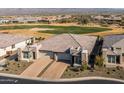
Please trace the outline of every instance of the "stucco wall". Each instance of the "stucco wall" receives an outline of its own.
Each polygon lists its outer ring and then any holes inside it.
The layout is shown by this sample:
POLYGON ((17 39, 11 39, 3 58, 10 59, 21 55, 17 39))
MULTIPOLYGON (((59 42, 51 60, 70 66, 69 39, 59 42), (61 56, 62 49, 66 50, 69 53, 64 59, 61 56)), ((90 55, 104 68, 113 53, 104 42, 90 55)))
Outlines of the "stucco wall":
POLYGON ((47 51, 40 51, 39 53, 39 57, 50 58, 54 59, 53 58, 53 52, 47 51))
POLYGON ((24 49, 26 46, 27 45, 26 42, 31 42, 31 39, 27 40, 26 40, 19 43, 15 44, 15 48, 12 48, 12 46, 9 46, 3 49, 0 49, 0 56, 4 56, 5 55, 7 51, 14 51, 18 49, 19 48, 24 49))
POLYGON ((4 49, 0 49, 0 56, 2 56, 6 54, 5 50, 4 49))

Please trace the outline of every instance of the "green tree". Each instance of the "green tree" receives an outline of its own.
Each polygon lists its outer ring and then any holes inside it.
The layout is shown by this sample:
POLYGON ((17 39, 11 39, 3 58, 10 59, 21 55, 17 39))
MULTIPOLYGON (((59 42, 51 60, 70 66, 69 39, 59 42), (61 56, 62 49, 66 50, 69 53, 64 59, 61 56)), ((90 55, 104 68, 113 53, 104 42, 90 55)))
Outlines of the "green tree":
POLYGON ((80 16, 78 19, 78 23, 82 25, 90 23, 89 22, 89 20, 87 16, 80 16))

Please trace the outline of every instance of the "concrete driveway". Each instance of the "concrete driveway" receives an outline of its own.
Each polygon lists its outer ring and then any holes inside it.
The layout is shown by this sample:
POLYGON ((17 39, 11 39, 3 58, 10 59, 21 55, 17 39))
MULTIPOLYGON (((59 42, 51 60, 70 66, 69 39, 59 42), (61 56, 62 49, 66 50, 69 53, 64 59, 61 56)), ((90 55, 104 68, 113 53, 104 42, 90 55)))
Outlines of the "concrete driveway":
POLYGON ((20 76, 34 77, 36 77, 49 65, 52 61, 53 60, 46 58, 48 59, 44 58, 41 58, 35 61, 34 62, 34 63, 29 66, 25 71, 20 74, 20 76))
POLYGON ((59 79, 62 75, 66 69, 68 65, 67 63, 61 62, 55 62, 53 63, 49 66, 49 68, 39 77, 46 79, 59 79))

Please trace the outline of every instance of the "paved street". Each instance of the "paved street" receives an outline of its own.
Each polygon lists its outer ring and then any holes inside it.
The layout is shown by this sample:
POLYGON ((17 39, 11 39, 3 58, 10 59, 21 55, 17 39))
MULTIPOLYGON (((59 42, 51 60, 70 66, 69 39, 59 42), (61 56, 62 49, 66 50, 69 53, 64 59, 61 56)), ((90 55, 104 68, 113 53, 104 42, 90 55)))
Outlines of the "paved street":
POLYGON ((24 79, 20 78, 8 77, 4 76, 0 76, 0 84, 124 84, 123 82, 116 81, 112 80, 106 80, 100 79, 102 80, 98 79, 84 80, 70 81, 67 82, 66 80, 66 82, 62 81, 63 82, 58 81, 54 82, 56 81, 51 82, 53 81, 48 81, 38 80, 24 79))

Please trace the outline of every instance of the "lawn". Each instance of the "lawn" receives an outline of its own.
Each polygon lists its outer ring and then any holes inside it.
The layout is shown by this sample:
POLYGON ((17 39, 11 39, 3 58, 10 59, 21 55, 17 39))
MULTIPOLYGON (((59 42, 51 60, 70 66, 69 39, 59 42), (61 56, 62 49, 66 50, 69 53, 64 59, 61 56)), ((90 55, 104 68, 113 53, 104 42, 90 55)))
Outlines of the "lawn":
POLYGON ((92 71, 90 70, 81 70, 83 71, 80 70, 78 71, 70 69, 70 67, 68 67, 64 73, 61 78, 74 78, 85 77, 96 76, 107 77, 112 78, 123 79, 124 81, 124 68, 119 67, 121 68, 118 67, 106 68, 105 67, 99 68, 100 67, 94 68, 96 69, 92 71))
POLYGON ((11 30, 20 29, 24 29, 39 28, 46 28, 52 29, 54 30, 49 30, 39 31, 41 33, 58 34, 65 33, 80 34, 92 33, 97 32, 101 32, 111 30, 113 30, 108 28, 93 27, 88 27, 74 26, 60 26, 46 25, 17 25, 15 26, 0 26, 0 30, 11 30))

